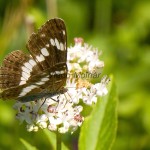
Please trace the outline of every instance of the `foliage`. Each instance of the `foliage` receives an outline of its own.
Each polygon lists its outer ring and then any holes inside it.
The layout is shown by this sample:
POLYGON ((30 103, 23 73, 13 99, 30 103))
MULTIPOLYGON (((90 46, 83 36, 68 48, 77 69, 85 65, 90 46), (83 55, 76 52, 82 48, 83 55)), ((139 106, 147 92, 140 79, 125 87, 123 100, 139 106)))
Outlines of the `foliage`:
MULTIPOLYGON (((139 0, 121 0, 123 1, 116 0, 112 1, 108 0, 100 0, 91 1, 79 0, 75 1, 71 0, 58 0, 56 5, 57 13, 53 16, 57 15, 65 20, 68 32, 68 44, 73 43, 72 38, 82 36, 86 42, 91 44, 103 50, 103 59, 105 62, 105 69, 103 74, 108 74, 113 73, 116 81, 119 96, 118 115, 118 123, 117 136, 112 149, 117 150, 146 150, 150 149, 150 119, 149 114, 150 112, 149 107, 150 103, 149 101, 150 97, 149 93, 150 89, 150 79, 149 81, 150 73, 150 41, 150 2, 146 0, 141 1, 139 0)), ((0 49, 0 60, 2 60, 7 53, 16 49, 22 49, 26 51, 25 45, 27 36, 26 31, 28 24, 25 20, 26 16, 34 16, 34 20, 37 27, 44 23, 49 16, 46 16, 47 12, 52 6, 48 6, 46 2, 38 0, 37 1, 23 0, 21 1, 15 0, 13 1, 0 1, 0 49)), ((50 145, 47 138, 43 132, 33 133, 27 133, 23 125, 20 126, 14 117, 15 113, 12 109, 13 102, 8 102, 0 101, 0 108, 1 112, 0 117, 0 132, 1 136, 0 143, 0 149, 13 149, 17 150, 24 149, 24 145, 18 140, 21 138, 33 145, 39 149, 47 149, 50 145)), ((79 130, 76 134, 63 136, 64 143, 71 149, 75 149, 78 139, 79 130)), ((100 132, 99 136, 105 132, 104 126, 100 127, 102 122, 99 119, 99 127, 104 132, 100 132)), ((85 121, 85 124, 94 117, 97 110, 92 111, 93 115, 85 121)), ((79 148, 82 148, 81 139, 86 136, 81 134, 79 141, 79 148)), ((106 118, 103 122, 107 121, 108 125, 112 122, 106 118)), ((107 98, 104 106, 110 107, 109 102, 107 105, 107 98)), ((86 128, 82 127, 81 132, 86 128)), ((103 140, 108 140, 105 136, 103 140)))
POLYGON ((117 103, 116 87, 114 81, 112 77, 111 80, 111 84, 109 88, 109 92, 108 95, 101 99, 102 100, 99 99, 96 105, 93 109, 93 111, 86 119, 81 129, 81 131, 79 141, 79 149, 82 150, 106 150, 111 148, 114 141, 117 127, 117 103))

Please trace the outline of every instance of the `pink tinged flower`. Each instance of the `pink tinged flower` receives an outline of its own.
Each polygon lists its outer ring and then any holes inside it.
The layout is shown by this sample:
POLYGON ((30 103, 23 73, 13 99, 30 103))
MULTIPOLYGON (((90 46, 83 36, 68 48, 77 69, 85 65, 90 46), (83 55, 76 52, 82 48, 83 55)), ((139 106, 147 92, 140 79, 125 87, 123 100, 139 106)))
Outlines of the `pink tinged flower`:
POLYGON ((78 126, 81 126, 83 121, 84 121, 84 117, 79 114, 78 113, 75 117, 74 115, 74 120, 77 122, 78 126))
POLYGON ((84 40, 82 40, 84 39, 80 37, 78 38, 74 38, 75 45, 79 45, 78 44, 82 45, 84 40))

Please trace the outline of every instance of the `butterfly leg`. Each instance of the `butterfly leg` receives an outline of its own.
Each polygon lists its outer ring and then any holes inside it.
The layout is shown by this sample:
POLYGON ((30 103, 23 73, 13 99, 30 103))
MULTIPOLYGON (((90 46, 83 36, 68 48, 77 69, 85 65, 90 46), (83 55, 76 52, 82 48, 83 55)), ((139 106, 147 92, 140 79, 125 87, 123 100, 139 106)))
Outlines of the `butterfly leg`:
POLYGON ((46 102, 47 98, 46 97, 38 109, 37 113, 39 113, 39 112, 41 108, 44 104, 46 102))
POLYGON ((59 101, 57 96, 57 100, 53 98, 49 98, 56 102, 60 102, 59 101))

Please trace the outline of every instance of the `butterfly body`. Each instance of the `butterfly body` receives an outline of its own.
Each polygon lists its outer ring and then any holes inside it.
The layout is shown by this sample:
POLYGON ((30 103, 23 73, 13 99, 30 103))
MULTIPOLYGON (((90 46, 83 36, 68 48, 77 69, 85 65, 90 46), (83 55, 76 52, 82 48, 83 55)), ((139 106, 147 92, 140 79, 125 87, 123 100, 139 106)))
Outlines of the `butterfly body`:
POLYGON ((53 92, 51 92, 51 93, 47 91, 48 92, 43 92, 35 94, 29 95, 19 98, 17 99, 22 102, 35 101, 36 99, 36 101, 43 98, 45 99, 50 98, 57 95, 62 94, 63 94, 68 91, 67 90, 66 88, 63 88, 57 91, 53 92))
POLYGON ((49 20, 39 29, 37 33, 33 33, 30 37, 27 45, 30 55, 22 52, 24 51, 18 50, 14 51, 7 55, 4 59, 2 65, 0 69, 0 88, 3 90, 0 94, 0 98, 4 100, 15 99, 24 102, 29 101, 33 101, 45 97, 51 97, 60 93, 65 92, 64 87, 66 82, 67 76, 67 63, 66 65, 67 57, 67 43, 66 28, 63 20, 58 18, 53 19, 49 20))

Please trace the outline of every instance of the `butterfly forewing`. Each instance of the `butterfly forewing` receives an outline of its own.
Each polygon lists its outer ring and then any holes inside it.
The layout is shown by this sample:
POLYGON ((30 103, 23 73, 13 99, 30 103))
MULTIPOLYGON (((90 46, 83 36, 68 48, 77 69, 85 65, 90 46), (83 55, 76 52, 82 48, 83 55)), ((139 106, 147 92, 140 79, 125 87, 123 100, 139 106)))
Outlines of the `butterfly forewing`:
POLYGON ((67 50, 66 45, 67 41, 66 32, 66 28, 63 20, 54 18, 48 21, 39 29, 37 33, 33 33, 29 39, 28 44, 27 42, 27 47, 31 55, 24 54, 22 51, 18 50, 11 53, 4 59, 2 66, 0 69, 0 87, 3 91, 0 94, 1 99, 16 99, 22 101, 27 101, 34 100, 38 99, 38 97, 42 98, 43 97, 52 96, 62 90, 66 82, 67 74, 67 67, 66 63, 67 57, 67 50))
POLYGON ((33 33, 30 38, 27 44, 27 47, 30 53, 34 59, 38 64, 42 70, 45 70, 54 66, 57 64, 62 63, 66 63, 67 56, 66 40, 67 42, 66 35, 66 29, 64 23, 61 19, 54 19, 47 21, 38 31, 37 33, 33 33))

